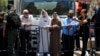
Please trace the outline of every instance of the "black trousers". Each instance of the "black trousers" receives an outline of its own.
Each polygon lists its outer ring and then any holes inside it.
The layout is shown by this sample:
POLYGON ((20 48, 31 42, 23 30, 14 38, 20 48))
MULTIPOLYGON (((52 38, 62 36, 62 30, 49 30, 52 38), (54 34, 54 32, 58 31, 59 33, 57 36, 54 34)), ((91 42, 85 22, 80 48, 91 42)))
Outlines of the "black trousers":
POLYGON ((76 48, 80 48, 80 37, 78 32, 76 35, 75 33, 75 38, 76 44, 76 48))
POLYGON ((74 52, 74 36, 70 36, 63 34, 62 35, 63 47, 64 51, 63 49, 64 52, 64 56, 73 56, 74 52))
POLYGON ((83 28, 82 33, 83 31, 82 37, 82 41, 83 47, 82 48, 82 52, 81 56, 85 56, 85 52, 87 49, 87 44, 89 36, 89 28, 83 28))
POLYGON ((30 44, 29 43, 30 39, 29 34, 30 36, 30 31, 28 30, 20 30, 20 36, 21 48, 22 51, 26 51, 26 48, 30 49, 28 48, 30 48, 30 44), (26 46, 27 43, 27 48, 26 46), (26 40, 27 40, 27 41, 26 42, 26 40))
POLYGON ((20 39, 21 45, 20 52, 20 56, 36 56, 36 52, 29 52, 29 51, 29 50, 33 50, 30 43, 31 39, 30 34, 30 30, 20 30, 20 39), (28 52, 28 53, 27 54, 24 52, 28 52), (26 40, 27 40, 27 41, 26 42, 26 40), (27 46, 26 45, 27 43, 27 46), (27 48, 27 51, 26 49, 27 48))
POLYGON ((100 50, 100 28, 99 27, 95 27, 95 36, 96 46, 96 50, 100 50))
POLYGON ((7 37, 3 37, 3 33, 2 35, 3 32, 1 28, 0 31, 0 50, 7 50, 7 37))

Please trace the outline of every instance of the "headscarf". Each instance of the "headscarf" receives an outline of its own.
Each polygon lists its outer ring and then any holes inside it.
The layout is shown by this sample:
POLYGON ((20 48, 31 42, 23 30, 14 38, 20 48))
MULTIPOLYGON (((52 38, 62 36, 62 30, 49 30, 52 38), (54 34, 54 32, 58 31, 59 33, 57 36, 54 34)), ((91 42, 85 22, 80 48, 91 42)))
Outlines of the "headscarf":
POLYGON ((57 12, 55 12, 52 14, 52 18, 51 25, 58 23, 60 21, 60 17, 58 16, 57 12), (57 19, 53 18, 53 16, 55 13, 57 17, 55 18, 57 19))
POLYGON ((53 12, 52 17, 52 19, 54 19, 53 16, 55 13, 57 15, 57 19, 60 20, 60 18, 57 13, 58 12, 53 12))
POLYGON ((41 11, 40 18, 43 18, 42 12, 44 12, 46 17, 46 18, 50 18, 46 10, 42 9, 41 11))
POLYGON ((45 20, 49 20, 48 24, 49 23, 48 27, 49 26, 51 25, 51 19, 47 12, 43 9, 42 8, 40 16, 39 25, 41 25, 42 20, 45 18, 47 19, 45 20), (45 13, 45 17, 44 16, 43 18, 42 12, 43 12, 45 13))

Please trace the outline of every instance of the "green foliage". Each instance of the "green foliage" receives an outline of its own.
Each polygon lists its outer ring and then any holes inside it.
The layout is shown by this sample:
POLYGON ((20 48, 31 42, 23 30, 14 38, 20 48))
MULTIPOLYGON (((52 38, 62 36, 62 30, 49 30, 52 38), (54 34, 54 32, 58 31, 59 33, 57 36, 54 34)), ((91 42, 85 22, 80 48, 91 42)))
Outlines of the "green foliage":
POLYGON ((8 0, 0 0, 0 6, 1 10, 0 8, 1 11, 6 11, 7 9, 8 0))

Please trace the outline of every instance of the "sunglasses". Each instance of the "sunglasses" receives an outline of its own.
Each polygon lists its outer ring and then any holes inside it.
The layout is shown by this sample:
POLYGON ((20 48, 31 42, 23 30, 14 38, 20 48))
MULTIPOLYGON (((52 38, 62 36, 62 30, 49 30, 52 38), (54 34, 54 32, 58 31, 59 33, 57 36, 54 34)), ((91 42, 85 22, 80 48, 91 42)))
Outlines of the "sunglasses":
POLYGON ((30 14, 28 13, 23 13, 26 14, 30 14))

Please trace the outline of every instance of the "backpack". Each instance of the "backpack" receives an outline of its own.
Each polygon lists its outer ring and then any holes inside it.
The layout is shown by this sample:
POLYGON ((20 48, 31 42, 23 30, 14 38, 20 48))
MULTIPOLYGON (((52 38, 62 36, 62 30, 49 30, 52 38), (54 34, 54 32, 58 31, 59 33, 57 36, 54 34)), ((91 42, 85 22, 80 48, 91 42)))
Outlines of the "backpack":
POLYGON ((7 24, 8 28, 16 28, 16 29, 20 27, 21 25, 21 21, 19 15, 18 15, 15 13, 9 13, 7 16, 7 24))

